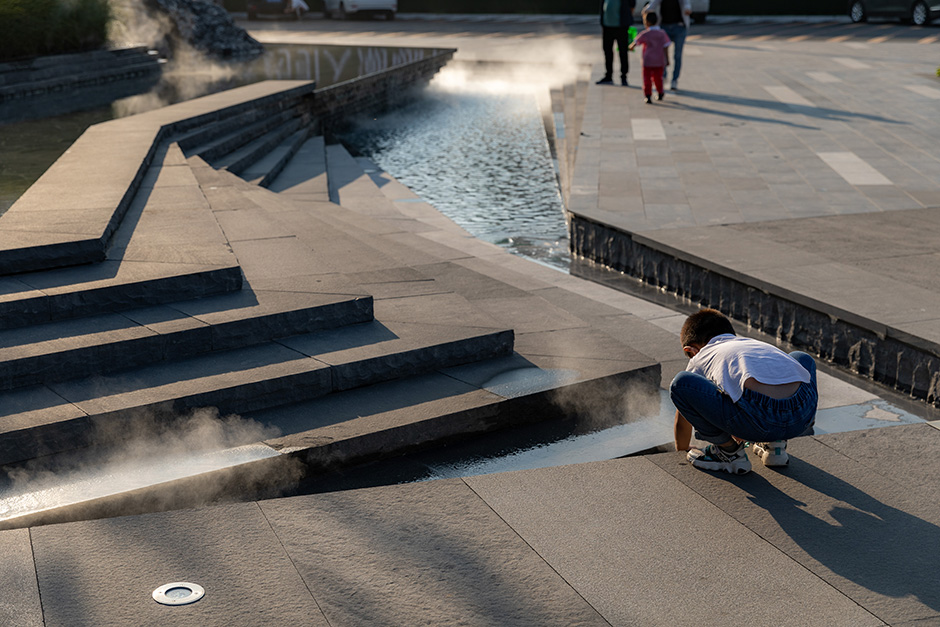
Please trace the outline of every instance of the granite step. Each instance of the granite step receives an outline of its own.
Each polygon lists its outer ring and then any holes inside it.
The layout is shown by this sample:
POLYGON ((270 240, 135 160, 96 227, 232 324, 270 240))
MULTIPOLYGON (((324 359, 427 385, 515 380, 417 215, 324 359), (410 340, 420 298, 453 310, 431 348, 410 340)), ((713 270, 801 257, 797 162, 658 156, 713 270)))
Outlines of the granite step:
POLYGON ((57 55, 38 57, 27 61, 0 63, 0 87, 9 86, 18 86, 21 90, 24 83, 29 83, 29 89, 34 91, 35 83, 63 78, 74 80, 84 75, 109 74, 117 70, 134 69, 138 66, 146 66, 152 70, 157 68, 157 59, 155 55, 151 55, 145 47, 135 47, 115 50, 101 50, 82 53, 57 55))
POLYGON ((97 375, 218 351, 258 344, 279 338, 368 321, 373 318, 372 297, 294 292, 254 291, 247 289, 234 293, 115 314, 101 315, 0 332, 0 389, 4 390, 97 375))
POLYGON ((268 188, 302 147, 308 138, 310 130, 306 125, 287 137, 265 155, 242 170, 240 176, 251 183, 268 188))
POLYGON ((0 329, 14 329, 40 324, 169 303, 182 300, 199 298, 239 290, 244 282, 238 263, 227 265, 176 263, 155 264, 143 262, 106 261, 99 264, 13 277, 0 278, 0 329))
POLYGON ((212 161, 213 167, 225 169, 235 174, 242 176, 247 169, 259 161, 296 133, 300 132, 307 133, 308 120, 301 116, 295 116, 286 119, 276 126, 270 128, 262 135, 258 136, 231 152, 212 161))
POLYGON ((513 346, 512 331, 411 323, 373 321, 217 353, 100 376, 72 380, 0 393, 0 464, 10 464, 138 434, 198 408, 212 407, 223 415, 268 409, 329 394, 510 354, 513 346))
MULTIPOLYGON (((0 330, 194 299, 239 290, 242 286, 242 272, 204 194, 176 143, 159 148, 154 164, 143 176, 134 196, 99 263, 30 272, 0 278, 0 330)), ((83 220, 87 217, 80 212, 58 212, 46 210, 39 216, 31 213, 5 216, 7 228, 32 235, 39 224, 65 233, 76 233, 89 227, 83 220)), ((34 255, 41 256, 43 251, 33 251, 34 255)))
POLYGON ((310 200, 329 201, 329 194, 327 176, 325 138, 318 135, 306 140, 288 162, 280 173, 267 187, 272 191, 292 197, 310 200))
POLYGON ((270 132, 299 117, 299 112, 293 109, 280 111, 252 111, 253 120, 247 120, 242 124, 235 125, 220 121, 202 131, 211 135, 209 140, 197 145, 187 140, 182 146, 186 157, 198 155, 216 168, 222 168, 232 161, 229 156, 258 139, 267 136, 270 132))

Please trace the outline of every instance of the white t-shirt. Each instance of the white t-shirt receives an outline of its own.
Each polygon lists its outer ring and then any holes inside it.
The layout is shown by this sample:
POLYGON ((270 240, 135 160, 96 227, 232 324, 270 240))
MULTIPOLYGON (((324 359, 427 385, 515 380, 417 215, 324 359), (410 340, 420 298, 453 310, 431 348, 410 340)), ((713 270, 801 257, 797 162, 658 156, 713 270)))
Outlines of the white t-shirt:
POLYGON ((718 385, 721 390, 730 396, 733 402, 737 402, 743 395, 745 381, 752 377, 759 382, 770 385, 779 385, 796 382, 809 383, 810 377, 809 372, 792 357, 776 347, 762 341, 736 336, 732 334, 722 334, 711 339, 690 361, 686 370, 704 376, 718 385))

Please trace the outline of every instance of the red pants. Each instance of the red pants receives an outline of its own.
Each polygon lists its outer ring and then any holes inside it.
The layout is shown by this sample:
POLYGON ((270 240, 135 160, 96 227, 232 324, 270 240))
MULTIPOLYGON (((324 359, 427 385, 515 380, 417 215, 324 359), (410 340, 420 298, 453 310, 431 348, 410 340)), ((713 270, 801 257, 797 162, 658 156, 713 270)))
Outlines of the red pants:
POLYGON ((653 67, 643 66, 643 80, 644 94, 649 98, 652 94, 652 85, 653 81, 659 94, 664 94, 663 79, 664 67, 653 67))

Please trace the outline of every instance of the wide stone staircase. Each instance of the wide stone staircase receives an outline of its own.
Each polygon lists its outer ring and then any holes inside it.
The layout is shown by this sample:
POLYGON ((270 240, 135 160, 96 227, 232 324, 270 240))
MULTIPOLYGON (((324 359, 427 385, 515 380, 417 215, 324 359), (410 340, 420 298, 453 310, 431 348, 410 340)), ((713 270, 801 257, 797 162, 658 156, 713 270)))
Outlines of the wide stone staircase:
POLYGON ((544 315, 548 305, 534 298, 516 278, 474 266, 473 259, 505 253, 483 242, 475 255, 419 235, 433 224, 465 244, 475 241, 458 227, 416 202, 399 203, 341 145, 328 145, 298 102, 209 117, 162 140, 111 238, 104 261, 7 275, 0 282, 0 463, 5 470, 54 466, 80 448, 92 458, 185 422, 195 409, 210 407, 220 415, 237 414, 278 430, 264 445, 281 453, 259 462, 217 472, 211 487, 180 492, 168 484, 113 497, 96 509, 66 509, 4 522, 13 526, 198 504, 224 495, 248 498, 279 489, 285 464, 311 473, 412 450, 511 425, 569 416, 586 406, 558 401, 561 391, 571 390, 616 414, 627 380, 652 393, 658 385, 658 363, 572 322, 563 332, 541 330, 536 320, 515 333, 512 313, 478 306, 483 295, 518 298, 516 307, 544 315), (242 471, 251 465, 251 483, 242 471))

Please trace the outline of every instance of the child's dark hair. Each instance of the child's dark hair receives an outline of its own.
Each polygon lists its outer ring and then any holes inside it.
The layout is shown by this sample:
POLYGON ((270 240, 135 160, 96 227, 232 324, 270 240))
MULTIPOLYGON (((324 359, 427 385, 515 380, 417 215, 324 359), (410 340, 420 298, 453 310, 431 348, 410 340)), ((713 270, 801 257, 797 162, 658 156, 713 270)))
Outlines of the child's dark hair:
POLYGON ((693 345, 705 345, 714 337, 723 334, 736 334, 729 319, 722 313, 714 309, 704 308, 688 317, 684 323, 679 336, 683 347, 693 345))
POLYGON ((654 12, 648 12, 643 16, 644 22, 647 26, 655 26, 658 22, 658 15, 654 12))

